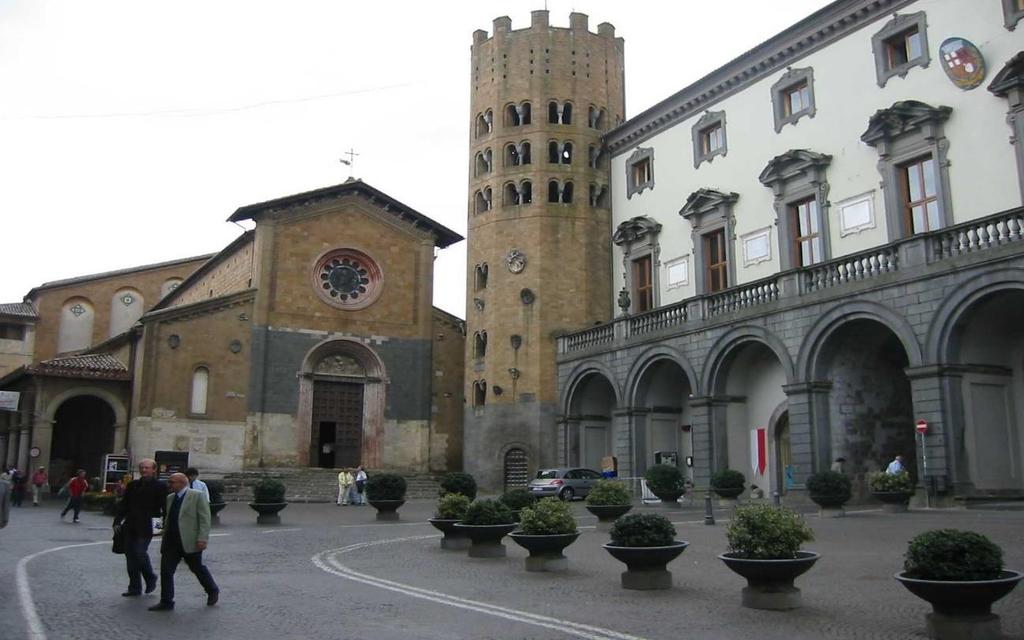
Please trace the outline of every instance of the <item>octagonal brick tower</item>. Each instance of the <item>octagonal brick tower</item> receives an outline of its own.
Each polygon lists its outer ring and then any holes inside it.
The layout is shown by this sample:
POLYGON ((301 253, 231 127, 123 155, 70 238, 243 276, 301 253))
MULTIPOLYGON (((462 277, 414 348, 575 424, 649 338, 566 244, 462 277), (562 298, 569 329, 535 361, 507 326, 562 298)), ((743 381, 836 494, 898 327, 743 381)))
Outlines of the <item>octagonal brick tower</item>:
POLYGON ((534 11, 529 29, 512 30, 509 17, 495 19, 491 36, 481 29, 474 33, 472 47, 468 221, 466 399, 464 466, 484 487, 498 489, 507 484, 525 484, 527 474, 561 460, 559 435, 554 337, 560 332, 578 329, 611 319, 610 227, 608 158, 601 154, 601 135, 624 120, 624 44, 610 23, 599 24, 596 34, 588 31, 588 16, 572 12, 569 28, 550 27, 547 10, 534 11))

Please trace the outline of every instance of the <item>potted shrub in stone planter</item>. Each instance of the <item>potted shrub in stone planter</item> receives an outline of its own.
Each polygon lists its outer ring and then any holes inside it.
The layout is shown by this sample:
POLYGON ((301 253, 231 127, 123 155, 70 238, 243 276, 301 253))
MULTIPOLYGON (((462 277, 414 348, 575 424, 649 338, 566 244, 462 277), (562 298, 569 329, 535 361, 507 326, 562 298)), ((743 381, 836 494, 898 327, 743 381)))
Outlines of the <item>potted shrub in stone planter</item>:
POLYGON ((869 486, 872 495, 883 503, 883 509, 887 512, 894 513, 907 512, 909 502, 915 491, 914 485, 909 473, 905 470, 894 474, 883 472, 872 473, 869 477, 869 486))
POLYGON ((813 533, 798 514, 787 509, 765 505, 746 505, 737 508, 736 513, 727 530, 729 551, 719 556, 732 571, 747 579, 748 585, 742 591, 742 605, 749 608, 775 610, 793 609, 801 605, 800 589, 794 586, 795 578, 810 569, 820 555, 814 552, 799 550, 802 543, 813 539, 813 533))
POLYGON ((1002 549, 982 534, 951 529, 941 529, 924 532, 911 540, 905 555, 904 571, 895 574, 895 578, 914 594, 932 604, 933 612, 926 615, 928 637, 940 639, 949 638, 993 639, 1002 638, 999 617, 991 612, 992 604, 1010 592, 1022 579, 1022 573, 1003 569, 1002 549))
POLYGON ((381 521, 395 521, 399 520, 397 509, 404 504, 407 485, 405 480, 402 476, 392 473, 379 473, 369 477, 365 487, 367 499, 370 505, 377 509, 376 520, 381 521))
POLYGON ((574 516, 570 505, 554 497, 544 499, 531 506, 525 507, 522 511, 518 530, 510 534, 512 540, 528 551, 529 555, 525 560, 526 571, 565 571, 568 567, 568 560, 562 553, 564 549, 578 538, 579 534, 574 516))
POLYGON ((518 522, 520 518, 520 513, 523 509, 535 505, 535 499, 531 493, 525 488, 513 488, 503 494, 498 500, 510 509, 513 515, 514 520, 518 522))
POLYGON ((445 475, 440 484, 439 495, 442 497, 450 493, 458 493, 464 495, 471 501, 475 500, 477 493, 477 483, 472 475, 464 472, 453 472, 445 475))
POLYGON ((819 512, 819 517, 840 517, 844 515, 843 506, 851 497, 851 484, 849 478, 839 472, 831 471, 824 471, 810 475, 805 483, 810 499, 820 507, 819 512))
POLYGON ((285 499, 286 487, 281 480, 264 476, 255 485, 253 489, 254 500, 248 505, 259 514, 257 520, 257 525, 280 524, 279 512, 287 506, 285 499))
POLYGON ((678 500, 685 492, 685 480, 679 469, 675 465, 659 464, 648 468, 644 475, 645 480, 650 491, 661 500, 663 506, 678 506, 678 500))
POLYGON ((212 524, 216 525, 220 525, 219 512, 223 510, 226 506, 223 496, 225 485, 222 480, 207 480, 206 484, 209 491, 210 503, 210 508, 212 519, 212 524))
POLYGON ((730 469, 722 469, 712 474, 710 481, 710 485, 713 491, 718 495, 721 500, 727 501, 730 506, 734 505, 737 498, 745 489, 745 484, 746 480, 744 474, 738 471, 730 469))
POLYGON ((586 509, 598 518, 597 531, 609 531, 615 520, 629 511, 632 507, 632 497, 628 488, 623 482, 608 480, 602 480, 595 484, 586 497, 586 509))
POLYGON ((627 570, 620 575, 622 588, 639 590, 670 589, 672 585, 672 573, 666 569, 667 564, 683 552, 689 543, 675 539, 676 531, 670 521, 662 515, 654 513, 625 514, 615 522, 610 531, 611 541, 603 546, 615 558, 626 564, 627 570))
POLYGON ((508 553, 501 539, 516 528, 511 511, 498 500, 482 499, 470 504, 462 521, 455 525, 455 530, 464 534, 472 541, 467 554, 474 558, 490 558, 505 557, 508 553))
POLYGON ((463 550, 469 548, 470 540, 461 533, 456 530, 454 525, 465 517, 466 511, 470 504, 470 498, 460 493, 448 493, 439 499, 434 517, 428 520, 432 526, 442 532, 441 548, 448 550, 463 550))
POLYGON ((101 512, 105 515, 116 515, 117 497, 113 492, 93 491, 83 493, 82 505, 82 509, 86 511, 97 511, 101 512))

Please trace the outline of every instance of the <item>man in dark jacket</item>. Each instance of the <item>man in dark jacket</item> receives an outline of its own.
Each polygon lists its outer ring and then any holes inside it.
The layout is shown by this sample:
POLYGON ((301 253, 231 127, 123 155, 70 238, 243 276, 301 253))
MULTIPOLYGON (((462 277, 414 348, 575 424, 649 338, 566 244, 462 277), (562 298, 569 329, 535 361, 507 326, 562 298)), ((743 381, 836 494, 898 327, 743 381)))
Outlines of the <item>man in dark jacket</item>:
POLYGON ((142 579, 145 578, 145 593, 150 593, 156 589, 158 582, 148 554, 148 548, 153 535, 152 518, 163 516, 165 502, 168 491, 166 485, 156 478, 156 462, 151 459, 143 459, 139 463, 140 478, 129 483, 126 487, 114 521, 114 528, 125 527, 125 556, 129 583, 127 591, 121 594, 126 597, 139 596, 143 591, 142 579))

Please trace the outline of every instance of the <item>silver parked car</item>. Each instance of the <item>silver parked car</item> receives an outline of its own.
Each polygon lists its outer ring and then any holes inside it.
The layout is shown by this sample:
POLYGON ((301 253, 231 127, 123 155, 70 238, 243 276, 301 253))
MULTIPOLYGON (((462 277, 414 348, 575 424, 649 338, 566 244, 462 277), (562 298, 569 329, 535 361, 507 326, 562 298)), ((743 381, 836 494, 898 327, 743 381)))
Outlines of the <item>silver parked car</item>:
POLYGON ((586 468, 554 468, 539 470, 535 478, 529 482, 528 488, 531 494, 537 498, 556 496, 563 500, 571 500, 575 497, 585 498, 596 482, 602 479, 602 475, 597 471, 586 468))

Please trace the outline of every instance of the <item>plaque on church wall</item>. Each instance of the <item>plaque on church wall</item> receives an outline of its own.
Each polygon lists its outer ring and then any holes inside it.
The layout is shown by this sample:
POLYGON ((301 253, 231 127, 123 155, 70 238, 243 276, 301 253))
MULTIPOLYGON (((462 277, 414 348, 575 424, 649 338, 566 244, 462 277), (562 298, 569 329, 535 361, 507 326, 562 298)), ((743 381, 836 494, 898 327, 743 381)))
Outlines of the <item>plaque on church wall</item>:
POLYGON ((518 249, 512 249, 507 256, 505 261, 508 269, 511 273, 516 274, 521 273, 525 268, 527 260, 525 254, 518 249))
POLYGON ((959 88, 965 90, 974 89, 982 83, 986 74, 985 62, 982 53, 974 44, 964 38, 952 37, 943 41, 939 48, 943 69, 950 81, 959 88))

